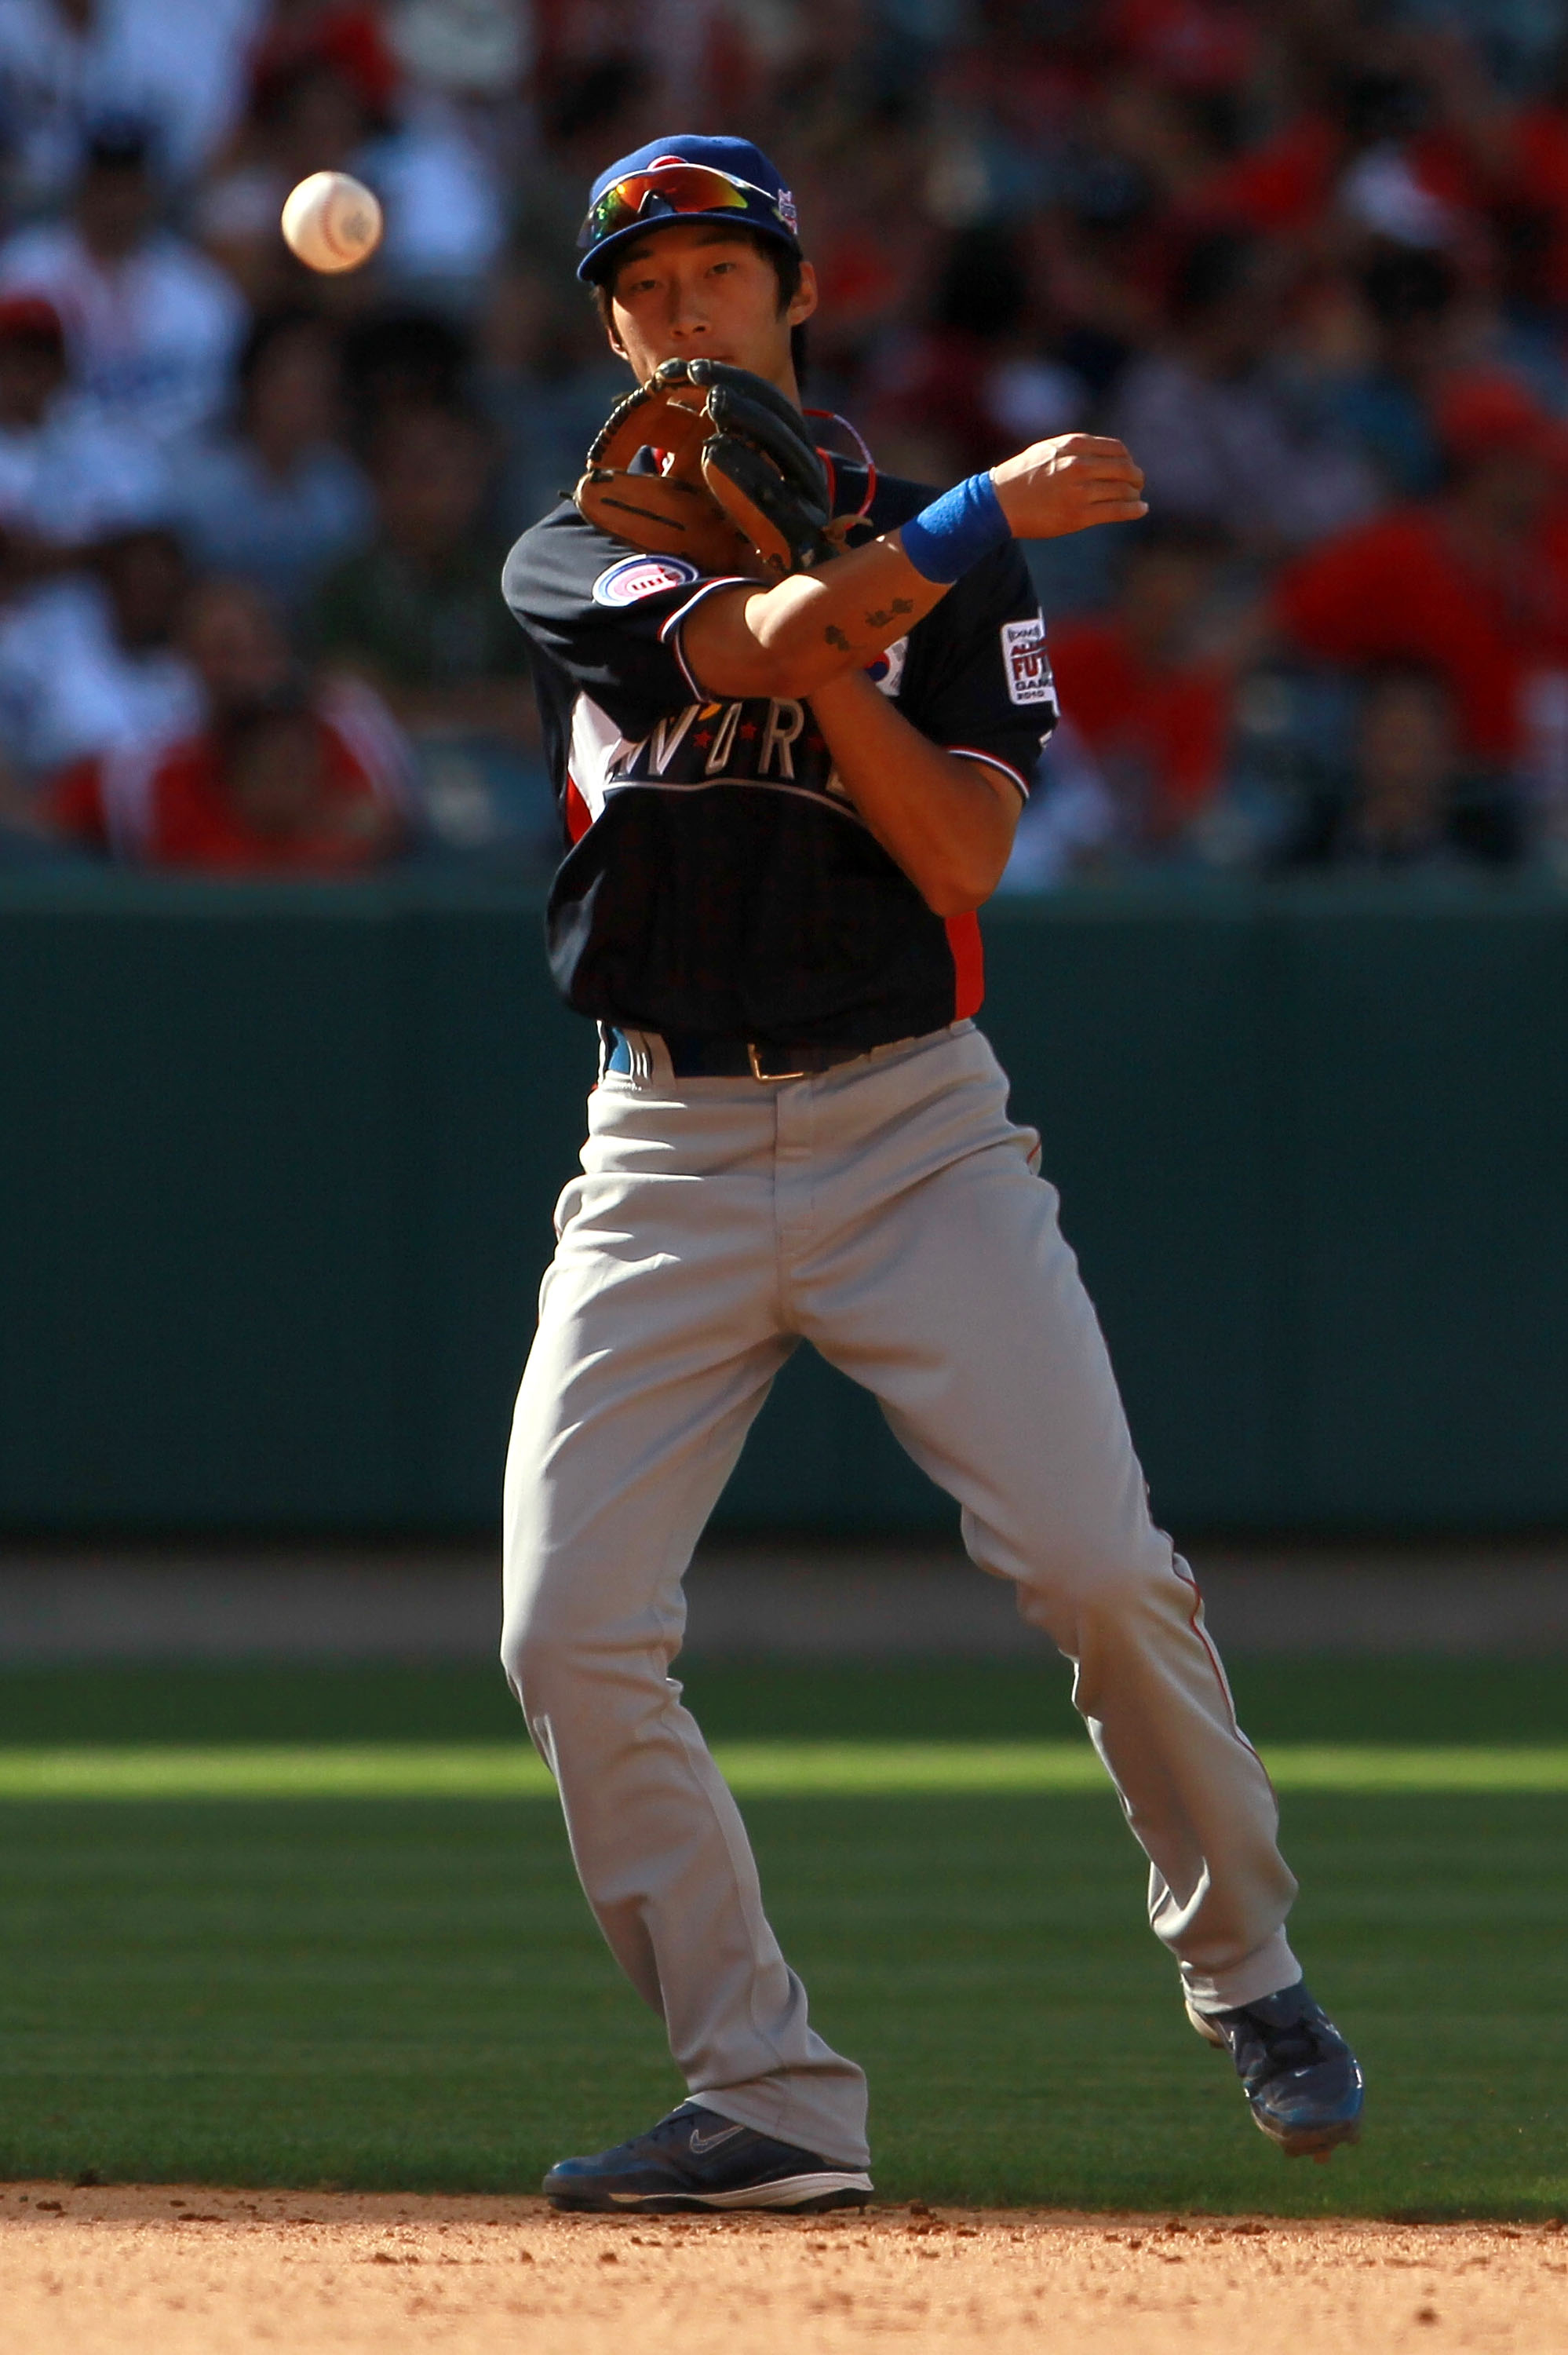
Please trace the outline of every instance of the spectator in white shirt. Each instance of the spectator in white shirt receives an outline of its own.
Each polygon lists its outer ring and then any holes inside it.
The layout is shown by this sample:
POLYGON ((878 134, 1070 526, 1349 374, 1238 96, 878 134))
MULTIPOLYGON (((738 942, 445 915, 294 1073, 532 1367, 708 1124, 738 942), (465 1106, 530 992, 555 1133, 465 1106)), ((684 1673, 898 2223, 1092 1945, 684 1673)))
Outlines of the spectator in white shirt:
POLYGON ((159 515, 128 513, 98 547, 91 570, 46 581, 0 615, 0 753, 24 779, 36 783, 72 760, 186 735, 198 724, 204 703, 197 674, 173 639, 187 577, 178 539, 159 515))
POLYGON ((148 445, 84 413, 69 390, 63 330, 57 312, 39 296, 0 296, 0 587, 10 593, 39 573, 57 570, 132 506, 144 506, 160 494, 165 471, 160 455, 148 445))
POLYGON ((207 425, 220 407, 245 320, 240 295, 215 264, 156 220, 157 195, 144 128, 130 120, 105 118, 90 137, 71 219, 23 229, 0 250, 0 293, 32 293, 52 303, 62 321, 83 411, 168 445, 207 425))
POLYGON ((245 55, 263 10, 263 0, 4 0, 0 7, 0 140, 13 210, 23 215, 55 208, 66 198, 77 170, 85 126, 108 107, 132 108, 158 128, 162 155, 173 178, 183 184, 198 173, 230 130, 242 97, 245 55))
POLYGON ((373 520, 370 490, 359 468, 336 441, 340 392, 337 346, 331 327, 306 310, 290 307, 266 315, 254 324, 240 358, 238 430, 194 451, 181 469, 175 499, 185 544, 201 568, 253 581, 283 610, 297 613, 309 600, 328 566, 370 535, 373 520))

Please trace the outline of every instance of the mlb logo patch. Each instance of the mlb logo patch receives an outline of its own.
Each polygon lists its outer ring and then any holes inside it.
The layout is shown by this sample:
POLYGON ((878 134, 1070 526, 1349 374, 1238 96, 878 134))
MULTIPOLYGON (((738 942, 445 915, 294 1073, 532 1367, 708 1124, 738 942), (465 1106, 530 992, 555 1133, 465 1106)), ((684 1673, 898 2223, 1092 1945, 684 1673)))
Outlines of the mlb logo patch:
POLYGON ((1011 702, 1019 707, 1055 705, 1053 674, 1046 648, 1043 616, 1037 615, 1030 619, 1003 624, 1000 634, 1011 702))
POLYGON ((592 600, 607 607, 622 607, 698 580, 698 568, 682 558, 667 556, 642 556, 621 559, 605 570, 593 584, 592 600))

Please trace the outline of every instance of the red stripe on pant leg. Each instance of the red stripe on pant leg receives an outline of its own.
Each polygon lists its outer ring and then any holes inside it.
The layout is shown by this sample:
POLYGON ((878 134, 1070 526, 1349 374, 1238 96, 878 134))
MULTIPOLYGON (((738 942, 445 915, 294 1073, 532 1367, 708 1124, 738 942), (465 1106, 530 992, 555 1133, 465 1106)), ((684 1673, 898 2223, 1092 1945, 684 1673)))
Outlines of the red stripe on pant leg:
POLYGON ((1208 1633, 1202 1617, 1203 1600, 1199 1583, 1191 1569, 1172 1550, 1172 1566, 1178 1578, 1192 1590, 1193 1600, 1188 1623, 1205 1651, 1224 1699, 1232 1730, 1237 1741, 1255 1759, 1264 1773, 1266 1781, 1277 1806, 1278 1795, 1259 1753, 1240 1727, 1227 1675, 1217 1649, 1208 1633))
POLYGON ((955 969, 955 999, 954 1020, 968 1018, 979 1011, 984 996, 984 959, 978 913, 971 912, 946 920, 947 937, 955 969))

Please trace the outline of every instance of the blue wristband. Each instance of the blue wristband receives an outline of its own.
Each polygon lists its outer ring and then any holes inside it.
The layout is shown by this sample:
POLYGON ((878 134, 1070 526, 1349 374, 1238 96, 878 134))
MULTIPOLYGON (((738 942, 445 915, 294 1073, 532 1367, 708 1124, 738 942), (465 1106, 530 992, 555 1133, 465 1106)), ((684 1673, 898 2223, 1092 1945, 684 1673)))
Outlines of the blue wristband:
POLYGON ((918 573, 928 581, 950 585, 977 562, 1013 537, 989 474, 977 473, 928 505, 920 514, 899 528, 903 551, 918 573))

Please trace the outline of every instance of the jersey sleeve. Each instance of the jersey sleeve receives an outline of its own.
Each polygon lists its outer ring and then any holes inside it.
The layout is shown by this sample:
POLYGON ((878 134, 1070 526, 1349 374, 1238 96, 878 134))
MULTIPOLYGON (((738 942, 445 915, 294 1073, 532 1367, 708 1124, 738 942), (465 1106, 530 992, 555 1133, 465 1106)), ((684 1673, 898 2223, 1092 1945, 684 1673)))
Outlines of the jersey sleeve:
POLYGON ((684 558, 639 551, 588 525, 573 508, 563 506, 523 537, 508 559, 502 584, 506 602, 530 640, 605 712, 626 738, 645 735, 661 719, 705 698, 705 691, 684 667, 680 643, 681 624, 695 605, 719 588, 757 583, 702 574, 684 558))
POLYGON ((954 754, 986 761, 1004 770, 1027 799, 1042 746, 1057 721, 1058 708, 1039 602, 1019 547, 1010 543, 965 574, 932 618, 941 623, 903 709, 926 736, 954 754))

